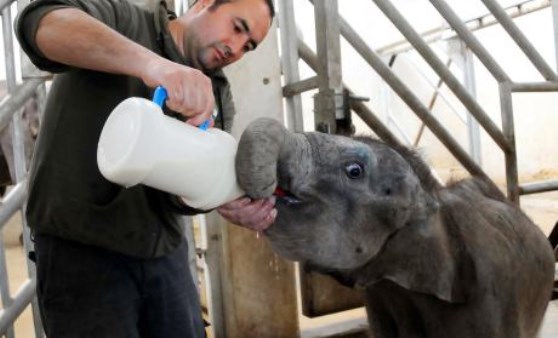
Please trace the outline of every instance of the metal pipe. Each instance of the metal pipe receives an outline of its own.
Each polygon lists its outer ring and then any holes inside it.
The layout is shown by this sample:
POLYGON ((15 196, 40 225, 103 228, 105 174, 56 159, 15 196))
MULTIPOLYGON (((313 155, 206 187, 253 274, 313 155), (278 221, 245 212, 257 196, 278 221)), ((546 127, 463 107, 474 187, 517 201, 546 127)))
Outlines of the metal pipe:
POLYGON ((530 83, 512 83, 511 88, 512 92, 558 92, 558 82, 534 82, 530 83))
POLYGON ((538 52, 531 43, 499 4, 493 0, 481 0, 502 26, 539 71, 546 80, 553 81, 558 79, 557 75, 552 68, 548 65, 544 59, 538 52))
MULTIPOLYGON (((511 18, 516 18, 550 7, 550 0, 529 0, 509 7, 505 9, 508 14, 511 18)), ((437 28, 422 32, 421 35, 426 42, 433 43, 438 41, 451 39, 457 36, 454 30, 448 27, 445 24, 437 28)), ((468 30, 472 32, 496 25, 498 22, 491 13, 465 21, 468 30)), ((413 49, 412 45, 406 40, 402 40, 377 49, 376 52, 381 55, 387 55, 403 53, 413 49)))
MULTIPOLYGON (((465 86, 472 96, 476 99, 477 97, 476 80, 474 64, 473 53, 465 46, 463 42, 460 42, 460 51, 461 51, 464 63, 465 82, 465 86)), ((482 160, 480 136, 480 128, 478 123, 469 113, 467 116, 467 122, 469 141, 469 146, 470 154, 478 165, 482 167, 482 160)))
POLYGON ((12 119, 12 115, 19 109, 23 106, 28 99, 33 96, 38 86, 43 83, 44 79, 36 78, 25 81, 21 84, 16 87, 0 104, 0 130, 3 130, 10 123, 12 119))
MULTIPOLYGON (((279 20, 281 44, 281 59, 284 78, 286 85, 298 82, 300 79, 299 75, 298 60, 299 60, 297 42, 293 37, 297 37, 297 32, 294 11, 294 5, 293 0, 279 0, 279 10, 278 14, 279 20)), ((298 131, 303 131, 303 114, 301 97, 298 95, 294 95, 286 99, 287 117, 287 126, 289 130, 298 131)))
POLYGON ((6 77, 8 92, 12 92, 15 88, 16 84, 15 57, 14 52, 13 35, 11 34, 12 30, 12 26, 11 10, 10 6, 7 6, 2 9, 2 23, 3 33, 4 51, 4 55, 6 71, 6 77))
POLYGON ((502 133, 484 111, 484 110, 472 96, 468 92, 453 74, 446 68, 444 64, 398 11, 388 0, 373 0, 380 9, 395 25, 400 31, 410 42, 436 72, 440 76, 468 110, 476 119, 502 150, 507 151, 509 147, 502 133))
POLYGON ((8 220, 21 208, 27 196, 27 180, 25 180, 20 182, 5 196, 0 205, 0 230, 6 225, 8 220))
MULTIPOLYGON (((0 292, 2 308, 10 308, 13 303, 10 293, 9 282, 7 270, 7 264, 5 252, 5 246, 4 242, 3 233, 0 232, 0 276, 3 278, 0 282, 0 292)), ((6 327, 6 332, 2 331, 1 334, 6 334, 5 337, 8 338, 13 338, 14 336, 13 321, 10 321, 6 327)), ((1 312, 0 314, 0 322, 2 319, 1 312)))
POLYGON ((558 181, 545 181, 541 182, 536 182, 525 184, 520 185, 519 187, 519 191, 521 195, 535 194, 538 193, 553 191, 558 190, 558 181))
POLYGON ((302 93, 310 90, 317 89, 319 85, 317 76, 314 76, 307 79, 296 82, 289 83, 283 87, 283 96, 288 98, 302 93))
POLYGON ((0 335, 5 334, 13 323, 21 314, 27 306, 31 301, 35 295, 36 289, 36 281, 33 277, 33 279, 29 279, 23 283, 22 287, 18 290, 14 298, 14 302, 10 306, 5 308, 0 311, 0 335))
POLYGON ((502 119, 503 130, 507 141, 511 147, 509 151, 504 151, 506 169, 507 191, 508 199, 509 199, 516 204, 519 205, 520 201, 519 188, 518 190, 519 180, 517 157, 515 138, 515 134, 513 114, 513 106, 511 84, 506 82, 499 84, 500 100, 502 119))
POLYGON ((557 72, 558 70, 558 0, 551 0, 552 12, 553 20, 554 32, 555 50, 556 68, 557 72))
POLYGON ((510 78, 485 48, 468 28, 460 19, 458 16, 444 0, 430 0, 431 3, 457 33, 470 49, 476 54, 479 59, 495 78, 499 82, 510 81, 510 78))
MULTIPOLYGON (((350 103, 351 108, 375 133, 379 138, 390 144, 398 145, 402 145, 400 141, 397 138, 382 122, 363 102, 359 101, 351 100, 350 103)), ((300 39, 298 39, 298 51, 301 58, 312 70, 316 71, 318 62, 317 57, 311 49, 300 39)), ((349 87, 344 84, 344 88, 348 90, 351 94, 353 93, 349 87)))
POLYGON ((345 114, 342 75, 339 24, 337 19, 338 15, 338 4, 337 0, 322 0, 314 3, 315 23, 315 29, 318 60, 318 67, 317 71, 319 87, 318 93, 314 97, 314 111, 315 129, 318 131, 335 134, 337 125, 337 119, 343 119, 348 117, 345 114))

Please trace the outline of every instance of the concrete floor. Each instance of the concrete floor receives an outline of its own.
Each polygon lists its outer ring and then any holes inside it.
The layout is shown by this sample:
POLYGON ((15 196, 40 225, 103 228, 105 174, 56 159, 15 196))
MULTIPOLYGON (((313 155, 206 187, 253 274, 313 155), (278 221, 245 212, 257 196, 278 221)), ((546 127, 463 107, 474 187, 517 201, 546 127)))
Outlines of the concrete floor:
MULTIPOLYGON (((361 328, 366 325, 365 313, 363 309, 357 309, 340 314, 311 319, 301 316, 302 337, 306 338, 315 337, 322 337, 326 334, 330 334, 338 332, 344 332, 349 329, 361 328)), ((15 294, 23 281, 27 279, 27 269, 22 247, 19 242, 19 236, 21 232, 21 219, 18 213, 6 226, 2 232, 6 249, 6 254, 8 265, 8 273, 11 293, 15 294)), ((558 192, 553 192, 522 197, 521 204, 524 210, 547 235, 558 220, 558 192)), ((558 337, 558 301, 550 303, 540 334, 538 338, 551 338, 558 337)), ((28 307, 15 324, 16 337, 22 337, 27 338, 34 337, 31 312, 28 307)))

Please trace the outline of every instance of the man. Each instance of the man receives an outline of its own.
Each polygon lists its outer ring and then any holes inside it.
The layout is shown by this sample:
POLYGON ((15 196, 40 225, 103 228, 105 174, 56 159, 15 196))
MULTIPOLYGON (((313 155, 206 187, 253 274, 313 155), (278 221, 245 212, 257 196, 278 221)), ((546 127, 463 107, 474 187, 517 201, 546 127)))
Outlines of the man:
MULTIPOLYGON (((228 84, 220 68, 239 59, 246 53, 256 48, 268 32, 274 13, 272 0, 200 0, 185 14, 178 18, 161 2, 154 11, 144 10, 123 0, 35 0, 19 16, 15 28, 21 46, 39 68, 57 73, 50 90, 41 131, 31 169, 27 218, 35 238, 39 304, 47 337, 161 337, 200 337, 204 335, 198 296, 187 265, 187 250, 178 214, 197 212, 182 205, 178 197, 141 185, 125 189, 109 182, 100 175, 96 162, 96 147, 103 124, 111 111, 118 103, 131 96, 151 97, 154 87, 161 85, 168 90, 167 112, 197 126, 209 118, 216 102, 222 113, 216 122, 229 129, 233 108, 228 84)), ((220 207, 219 212, 231 222, 259 231, 270 225, 276 216, 273 199, 251 201, 246 197, 220 207)))

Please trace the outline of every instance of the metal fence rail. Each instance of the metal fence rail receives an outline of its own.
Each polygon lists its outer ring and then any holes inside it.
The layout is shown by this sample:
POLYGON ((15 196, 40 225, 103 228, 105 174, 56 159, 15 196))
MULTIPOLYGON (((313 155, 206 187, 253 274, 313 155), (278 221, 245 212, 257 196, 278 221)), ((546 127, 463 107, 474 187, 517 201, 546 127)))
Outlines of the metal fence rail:
MULTIPOLYGON (((470 22, 463 22, 444 0, 428 0, 454 31, 455 35, 475 54, 498 83, 500 95, 502 126, 497 126, 468 90, 454 75, 430 47, 427 40, 410 25, 396 7, 388 0, 372 0, 376 5, 404 36, 406 40, 381 49, 384 53, 390 50, 395 54, 403 48, 405 44, 412 46, 448 87, 480 125, 502 151, 505 157, 508 199, 518 204, 520 195, 554 190, 557 182, 545 182, 523 185, 519 185, 512 98, 513 92, 558 92, 558 79, 556 73, 546 62, 512 20, 513 17, 549 7, 550 1, 543 2, 531 0, 514 6, 515 12, 503 8, 494 0, 481 0, 490 12, 490 24, 500 24, 541 74, 545 82, 515 83, 481 43, 472 32, 488 23, 479 22, 475 27, 471 27, 470 22), (529 7, 529 3, 535 4, 529 7)), ((386 64, 378 53, 372 50, 349 24, 339 15, 338 23, 340 34, 352 47, 376 72, 439 139, 470 174, 488 178, 482 169, 446 130, 442 124, 430 113, 432 106, 426 107, 386 64)), ((297 55, 292 50, 292 43, 283 41, 283 59, 291 63, 290 77, 285 79, 285 93, 289 96, 288 101, 296 99, 299 92, 316 88, 316 80, 312 78, 296 82, 298 69, 292 66, 296 62, 289 60, 297 55)), ((299 41, 298 54, 320 75, 320 68, 312 67, 311 63, 328 57, 327 55, 309 55, 312 51, 299 41)), ((558 0, 551 0, 555 27, 558 42, 558 0)), ((283 19, 284 30, 296 31, 296 25, 292 19, 283 19)), ((284 0, 279 3, 290 11, 290 16, 294 18, 291 0, 284 0)), ((370 126, 375 130, 380 128, 377 123, 382 123, 380 119, 365 117, 374 121, 370 126)), ((317 34, 317 44, 320 45, 320 34, 317 34)), ((390 133, 386 136, 390 139, 394 136, 390 133)), ((433 31, 429 39, 436 35, 433 31)), ((555 52, 558 56, 558 45, 555 52)), ((336 0, 321 0, 327 2, 336 0)), ((317 1, 309 0, 313 4, 317 1)), ((384 138, 385 133, 379 137, 384 138)))
MULTIPOLYGON (((12 20, 11 5, 16 1, 12 0, 0 0, 0 7, 2 18, 4 53, 4 57, 6 64, 6 72, 7 94, 0 103, 0 131, 9 128, 11 135, 11 142, 13 150, 13 161, 14 185, 7 195, 3 197, 0 206, 0 231, 14 215, 19 212, 23 215, 26 204, 27 192, 27 169, 24 139, 25 133, 24 122, 22 118, 22 111, 25 104, 31 99, 40 100, 44 99, 44 78, 29 78, 18 82, 16 78, 16 58, 14 48, 14 34, 12 28, 12 20)), ((35 337, 43 337, 44 335, 36 301, 36 281, 34 264, 28 264, 28 277, 13 296, 9 293, 8 272, 6 265, 6 257, 3 239, 0 235, 0 293, 3 307, 0 311, 0 336, 11 338, 16 336, 13 325, 15 321, 31 303, 32 309, 35 337)), ((23 225, 22 229, 24 242, 24 252, 25 256, 32 248, 32 244, 29 239, 29 231, 25 226, 25 220, 22 216, 23 225)), ((37 102, 39 107, 44 107, 43 102, 37 102)), ((27 0, 21 0, 22 7, 27 0)))

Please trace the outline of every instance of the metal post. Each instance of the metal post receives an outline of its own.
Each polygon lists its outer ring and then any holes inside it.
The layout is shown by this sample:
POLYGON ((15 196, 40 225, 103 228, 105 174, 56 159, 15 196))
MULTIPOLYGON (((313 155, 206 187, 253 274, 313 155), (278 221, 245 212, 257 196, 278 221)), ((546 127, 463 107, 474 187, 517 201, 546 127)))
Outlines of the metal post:
POLYGON ((519 196, 518 167, 516 149, 514 124, 513 113, 513 108, 512 87, 510 83, 504 82, 499 85, 500 97, 501 103, 502 123, 504 135, 511 148, 510 150, 504 152, 505 156, 507 187, 507 194, 509 199, 515 204, 519 205, 519 196))
MULTIPOLYGON (((2 9, 2 21, 5 65, 6 69, 6 80, 8 93, 12 93, 16 85, 15 62, 13 43, 12 28, 11 9, 9 4, 2 9)), ((21 174, 21 166, 18 162, 17 153, 22 145, 21 133, 18 127, 20 126, 20 115, 21 109, 12 116, 11 130, 12 136, 12 142, 14 153, 15 175, 16 182, 21 174)), ((2 299, 4 308, 10 308, 14 302, 10 295, 8 283, 8 277, 2 284, 2 299)), ((14 333, 13 322, 7 324, 6 338, 14 338, 14 333)), ((5 249, 2 245, 1 249, 3 270, 1 275, 8 276, 5 266, 5 249)))
POLYGON ((332 133, 336 133, 336 119, 344 118, 343 105, 343 91, 341 65, 340 40, 338 17, 338 7, 337 0, 324 0, 315 2, 314 6, 316 26, 316 35, 318 62, 318 67, 319 91, 314 98, 315 112, 315 120, 316 130, 321 132, 332 133))
POLYGON ((551 0, 552 11, 553 17, 554 30, 555 50, 556 61, 557 67, 556 65, 556 70, 558 73, 558 0, 551 0))
MULTIPOLYGON (((298 63, 299 58, 297 44, 297 35, 293 0, 279 0, 279 12, 278 12, 282 52, 281 59, 285 85, 296 83, 300 80, 299 74, 298 63)), ((302 104, 300 95, 296 95, 286 98, 287 118, 287 129, 299 132, 303 131, 302 104)))
MULTIPOLYGON (((465 87, 469 92, 472 97, 476 99, 476 84, 474 62, 474 57, 472 52, 468 47, 465 41, 458 39, 453 39, 449 41, 450 52, 452 57, 463 71, 464 77, 463 81, 465 87)), ((481 160, 480 129, 478 123, 468 111, 466 115, 467 132, 468 130, 469 149, 470 155, 477 164, 482 167, 481 160)))
MULTIPOLYGON (((469 112, 467 115, 467 124, 468 128, 470 152, 473 159, 481 168, 482 166, 482 162, 480 138, 480 128, 478 123, 469 112)), ((461 45, 461 49, 464 61, 464 70, 465 80, 464 82, 465 86, 471 95, 476 99, 476 81, 473 55, 470 49, 466 47, 462 42, 461 45)))

